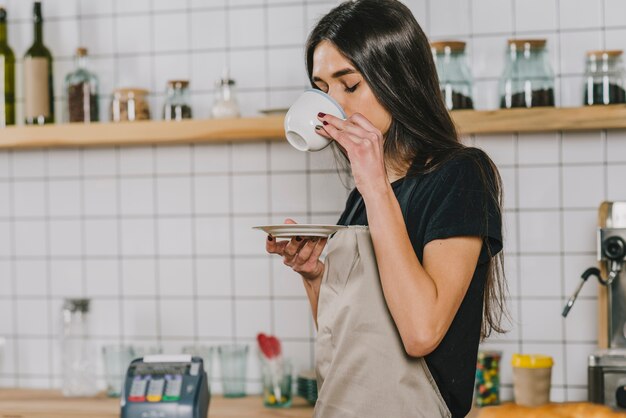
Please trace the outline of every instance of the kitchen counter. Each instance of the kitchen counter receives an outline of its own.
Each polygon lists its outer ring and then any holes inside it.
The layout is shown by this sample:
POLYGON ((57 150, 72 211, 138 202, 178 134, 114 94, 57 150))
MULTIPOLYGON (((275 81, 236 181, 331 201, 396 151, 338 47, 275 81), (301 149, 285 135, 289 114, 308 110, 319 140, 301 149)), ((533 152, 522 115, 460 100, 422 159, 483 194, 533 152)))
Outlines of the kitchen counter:
MULTIPOLYGON (((104 394, 91 398, 64 398, 58 390, 11 389, 0 389, 0 418, 118 418, 120 409, 118 398, 107 398, 104 394)), ((279 409, 264 408, 261 396, 248 396, 243 398, 229 399, 216 395, 212 397, 209 409, 209 418, 268 418, 272 417, 295 418, 311 418, 313 414, 313 409, 303 398, 295 397, 291 408, 279 409)), ((492 417, 509 416, 516 407, 512 404, 506 404, 499 407, 492 407, 482 410, 475 408, 468 414, 467 418, 492 417)), ((589 403, 569 403, 575 407, 589 407, 589 403)), ((523 416, 524 411, 520 410, 513 416, 523 416)), ((609 416, 622 417, 626 415, 615 414, 609 416)), ((565 403, 551 405, 569 405, 565 403)))
MULTIPOLYGON (((91 398, 64 398, 59 391, 51 390, 9 389, 0 389, 0 418, 117 418, 120 414, 119 398, 109 398, 103 395, 91 398)), ((209 413, 209 418, 250 418, 261 417, 308 418, 312 417, 313 409, 303 398, 295 397, 291 408, 279 409, 264 408, 261 396, 248 396, 243 398, 229 399, 216 395, 211 398, 209 413)))

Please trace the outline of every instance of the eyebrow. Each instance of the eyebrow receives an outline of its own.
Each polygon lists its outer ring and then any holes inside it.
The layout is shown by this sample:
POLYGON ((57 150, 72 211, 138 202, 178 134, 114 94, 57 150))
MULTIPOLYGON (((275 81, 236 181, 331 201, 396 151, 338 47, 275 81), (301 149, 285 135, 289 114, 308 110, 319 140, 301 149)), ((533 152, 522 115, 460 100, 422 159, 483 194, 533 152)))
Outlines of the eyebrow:
MULTIPOLYGON (((352 74, 358 72, 354 69, 350 68, 347 68, 337 71, 330 76, 333 78, 339 78, 345 75, 352 74)), ((324 82, 323 81, 322 79, 316 76, 315 76, 311 79, 315 82, 320 81, 324 82)))

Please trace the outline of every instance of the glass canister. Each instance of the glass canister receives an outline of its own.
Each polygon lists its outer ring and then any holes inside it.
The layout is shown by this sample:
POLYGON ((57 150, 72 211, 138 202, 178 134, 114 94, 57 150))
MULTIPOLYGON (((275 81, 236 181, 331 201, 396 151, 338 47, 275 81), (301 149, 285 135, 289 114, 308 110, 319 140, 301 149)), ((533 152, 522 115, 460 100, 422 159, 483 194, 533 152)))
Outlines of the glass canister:
POLYGON ((499 405, 500 401, 500 365, 502 354, 500 351, 479 351, 477 358, 477 362, 475 386, 475 401, 477 406, 499 405))
POLYGON ((148 91, 144 89, 132 88, 122 88, 114 90, 111 103, 111 120, 114 122, 150 120, 150 111, 149 104, 147 99, 148 91))
POLYGON ((89 330, 89 299, 66 299, 63 304, 62 313, 62 391, 64 396, 94 396, 98 391, 96 377, 96 351, 89 330))
POLYGON ((189 80, 171 80, 167 82, 166 99, 163 111, 163 119, 169 121, 178 121, 192 118, 192 111, 189 98, 189 80))
POLYGON ((500 82, 501 108, 527 108, 545 106, 554 106, 555 102, 554 95, 554 76, 547 51, 545 39, 509 39, 508 44, 506 63, 500 82))
POLYGON ((217 82, 217 88, 216 97, 212 109, 212 116, 217 119, 224 118, 236 118, 240 116, 240 109, 236 98, 235 81, 230 79, 227 75, 217 82))
POLYGON ((95 122, 99 120, 98 101, 98 80, 96 76, 87 69, 88 59, 88 53, 87 48, 77 48, 75 61, 76 63, 76 70, 65 77, 65 90, 67 103, 66 114, 66 120, 70 122, 80 122, 84 123, 95 122))
POLYGON ((436 66, 442 93, 446 106, 450 110, 473 109, 472 88, 472 80, 465 53, 465 49, 466 43, 461 41, 440 41, 431 43, 431 49, 436 66))
POLYGON ((626 92, 624 89, 624 70, 622 58, 623 50, 602 50, 600 51, 590 51, 587 53, 586 64, 584 94, 584 105, 606 105, 611 104, 626 103, 626 92))

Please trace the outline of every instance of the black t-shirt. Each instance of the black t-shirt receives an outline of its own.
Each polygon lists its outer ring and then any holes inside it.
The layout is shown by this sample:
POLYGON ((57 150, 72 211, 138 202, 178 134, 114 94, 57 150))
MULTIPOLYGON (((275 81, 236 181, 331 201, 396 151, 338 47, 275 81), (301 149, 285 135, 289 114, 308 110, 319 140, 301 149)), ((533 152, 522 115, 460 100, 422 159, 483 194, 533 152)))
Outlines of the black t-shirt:
MULTIPOLYGON (((497 204, 493 200, 480 175, 479 164, 486 168, 488 175, 488 185, 495 181, 494 176, 488 165, 488 156, 475 148, 472 153, 459 155, 444 163, 433 172, 403 178, 391 184, 401 207, 410 239, 419 261, 423 262, 423 248, 429 241, 457 236, 479 236, 483 238, 483 245, 476 270, 466 294, 445 336, 437 348, 424 358, 453 417, 465 417, 471 407, 472 402, 477 354, 480 338, 483 310, 483 294, 490 258, 489 254, 494 255, 502 250, 501 214, 497 204)), ((345 225, 368 225, 366 210, 359 192, 355 188, 348 197, 346 208, 338 223, 345 225), (350 223, 345 220, 352 213, 350 223)))

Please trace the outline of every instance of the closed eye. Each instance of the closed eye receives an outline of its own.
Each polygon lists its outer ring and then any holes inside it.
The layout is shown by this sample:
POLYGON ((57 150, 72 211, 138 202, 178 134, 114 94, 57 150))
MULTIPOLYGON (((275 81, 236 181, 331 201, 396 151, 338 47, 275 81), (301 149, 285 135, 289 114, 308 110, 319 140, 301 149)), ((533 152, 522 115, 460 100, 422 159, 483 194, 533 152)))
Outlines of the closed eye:
POLYGON ((357 88, 359 86, 360 82, 359 82, 354 85, 355 86, 350 87, 346 87, 345 91, 349 93, 353 93, 357 88))

